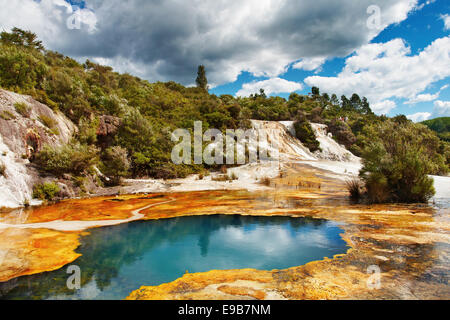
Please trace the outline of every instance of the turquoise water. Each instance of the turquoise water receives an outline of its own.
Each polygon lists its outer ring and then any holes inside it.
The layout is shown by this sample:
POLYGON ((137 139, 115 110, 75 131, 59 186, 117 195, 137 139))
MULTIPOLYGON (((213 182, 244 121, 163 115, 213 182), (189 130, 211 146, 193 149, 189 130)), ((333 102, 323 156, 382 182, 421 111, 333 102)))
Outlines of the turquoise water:
POLYGON ((56 271, 23 277, 0 284, 0 299, 123 299, 132 291, 144 285, 157 285, 175 280, 180 277, 187 271, 191 273, 212 270, 251 268, 264 270, 281 269, 300 265, 347 251, 347 247, 340 235, 342 231, 335 223, 324 220, 304 218, 274 217, 218 216, 185 217, 153 221, 139 221, 127 224, 90 230, 90 235, 81 238, 82 245, 76 250, 83 255, 71 264, 79 266, 81 271, 81 290, 68 290, 66 283, 69 276, 67 273, 68 265, 56 271))

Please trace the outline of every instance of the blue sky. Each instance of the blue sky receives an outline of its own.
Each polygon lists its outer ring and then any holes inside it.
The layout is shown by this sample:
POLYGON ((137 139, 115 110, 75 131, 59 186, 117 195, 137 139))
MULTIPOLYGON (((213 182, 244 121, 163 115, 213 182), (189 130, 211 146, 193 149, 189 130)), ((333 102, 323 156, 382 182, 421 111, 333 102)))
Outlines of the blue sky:
MULTIPOLYGON (((384 43, 397 38, 402 38, 411 49, 411 55, 415 55, 431 44, 436 39, 448 36, 450 30, 446 30, 442 16, 450 12, 450 1, 438 0, 425 6, 420 10, 410 13, 407 19, 397 24, 393 24, 386 28, 369 43, 384 43)), ((314 75, 327 76, 335 76, 341 71, 345 64, 346 57, 333 57, 324 64, 319 72, 300 70, 290 67, 288 71, 278 77, 291 81, 303 82, 306 77, 314 75)), ((388 115, 393 116, 399 114, 404 114, 408 115, 418 113, 427 112, 431 113, 433 109, 435 100, 450 101, 450 87, 440 91, 439 97, 432 101, 413 103, 415 104, 405 104, 409 99, 392 98, 398 107, 388 112, 388 115)), ((259 81, 269 79, 268 77, 255 77, 247 72, 243 72, 236 81, 213 88, 210 92, 218 95, 225 94, 235 94, 241 89, 243 84, 253 81, 259 81)), ((436 94, 444 86, 450 84, 450 78, 446 78, 435 82, 420 94, 436 94)), ((303 89, 295 91, 302 94, 308 94, 312 88, 305 84, 303 89)), ((270 95, 276 95, 288 98, 289 93, 273 93, 270 95)), ((420 1, 420 4, 426 4, 427 1, 420 1)), ((358 93, 358 88, 355 88, 355 92, 358 93)))
POLYGON ((308 94, 314 85, 324 92, 349 95, 355 93, 368 98, 375 113, 391 115, 404 114, 415 121, 450 115, 450 2, 446 0, 258 0, 228 1, 202 0, 107 0, 0 0, 0 28, 6 30, 17 27, 35 32, 47 48, 57 51, 83 62, 87 59, 113 67, 117 72, 126 72, 151 81, 175 81, 188 86, 195 85, 197 65, 205 65, 212 93, 247 96, 264 88, 267 94, 288 97, 291 91, 308 94), (367 24, 378 10, 380 20, 376 28, 367 24))

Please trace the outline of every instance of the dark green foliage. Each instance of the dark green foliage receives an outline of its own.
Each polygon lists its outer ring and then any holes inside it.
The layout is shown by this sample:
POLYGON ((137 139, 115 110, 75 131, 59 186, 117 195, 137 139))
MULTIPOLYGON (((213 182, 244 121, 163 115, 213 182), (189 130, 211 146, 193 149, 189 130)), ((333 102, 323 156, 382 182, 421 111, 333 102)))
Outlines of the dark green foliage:
POLYGON ((0 40, 5 43, 8 43, 20 46, 41 50, 43 49, 42 42, 37 40, 37 35, 31 32, 32 31, 27 31, 14 27, 11 33, 3 32, 0 35, 0 40))
POLYGON ((46 200, 50 201, 54 200, 56 196, 60 193, 60 189, 58 185, 56 183, 52 182, 47 182, 43 184, 38 184, 33 187, 33 198, 42 200, 46 200))
POLYGON ((75 175, 80 175, 86 173, 88 169, 98 162, 98 151, 96 147, 81 144, 77 142, 59 147, 57 148, 46 145, 36 156, 34 162, 42 170, 61 177, 64 173, 71 173, 75 175))
POLYGON ((344 122, 339 120, 333 119, 328 125, 329 131, 330 131, 337 142, 343 145, 348 149, 356 142, 357 138, 356 138, 348 124, 344 122))
POLYGON ((354 179, 346 182, 346 187, 350 194, 350 198, 354 200, 358 200, 362 197, 363 191, 363 186, 360 180, 356 179, 354 179))
POLYGON ((369 199, 373 202, 385 202, 389 201, 400 202, 426 202, 434 195, 433 180, 427 176, 438 167, 443 165, 443 159, 431 151, 424 141, 432 142, 428 136, 417 134, 417 130, 424 130, 409 122, 399 124, 394 121, 390 120, 382 123, 373 128, 371 141, 363 152, 363 167, 360 173, 360 177, 364 181, 369 199))
POLYGON ((81 118, 78 124, 78 128, 77 139, 81 144, 93 145, 97 143, 97 132, 99 124, 99 119, 95 118, 91 120, 85 118, 81 118))
POLYGON ((437 118, 430 120, 429 120, 422 122, 422 123, 437 133, 440 138, 445 141, 450 142, 450 117, 440 117, 442 118, 437 118))
POLYGON ((196 81, 197 87, 206 90, 208 89, 208 82, 207 80, 205 67, 202 65, 201 64, 198 68, 198 71, 196 81))
POLYGON ((320 89, 316 87, 312 87, 312 88, 311 92, 313 96, 317 96, 316 97, 320 95, 320 89))
POLYGON ((111 179, 113 184, 117 184, 120 183, 121 178, 128 176, 130 167, 130 163, 128 157, 127 150, 121 147, 117 146, 115 147, 111 147, 105 150, 104 154, 102 155, 100 167, 100 171, 111 179))
POLYGON ((308 121, 304 119, 300 119, 295 122, 294 125, 296 136, 311 152, 314 152, 320 150, 320 144, 317 140, 313 129, 308 121))

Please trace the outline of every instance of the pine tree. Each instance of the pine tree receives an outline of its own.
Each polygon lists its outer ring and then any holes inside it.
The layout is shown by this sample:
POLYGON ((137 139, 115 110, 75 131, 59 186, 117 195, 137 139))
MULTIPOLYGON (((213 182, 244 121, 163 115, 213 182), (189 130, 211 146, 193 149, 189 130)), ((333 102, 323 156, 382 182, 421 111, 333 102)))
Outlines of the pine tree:
POLYGON ((201 64, 198 68, 198 75, 196 80, 197 86, 198 87, 204 89, 204 90, 208 90, 208 83, 206 75, 205 67, 202 65, 201 64))

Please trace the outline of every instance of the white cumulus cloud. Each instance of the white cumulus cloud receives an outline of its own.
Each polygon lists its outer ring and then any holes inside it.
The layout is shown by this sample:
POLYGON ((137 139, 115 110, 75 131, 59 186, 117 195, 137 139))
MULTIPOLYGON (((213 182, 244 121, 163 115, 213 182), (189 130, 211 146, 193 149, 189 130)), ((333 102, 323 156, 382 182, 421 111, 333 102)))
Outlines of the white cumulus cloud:
POLYGON ((298 90, 302 90, 303 87, 300 83, 286 80, 276 77, 278 78, 273 78, 266 80, 260 81, 256 81, 244 84, 240 90, 236 94, 236 96, 249 96, 250 94, 259 93, 259 89, 264 89, 265 93, 269 95, 273 93, 290 93, 298 90))
POLYGON ((313 71, 318 69, 325 63, 326 59, 327 58, 320 57, 317 57, 313 58, 307 58, 303 59, 296 63, 292 66, 294 69, 302 69, 308 71, 313 71))
POLYGON ((440 92, 439 92, 435 94, 420 94, 413 98, 403 103, 406 104, 416 104, 422 102, 426 102, 433 101, 439 98, 440 92))
POLYGON ((434 102, 433 114, 432 117, 449 117, 450 115, 450 101, 443 101, 439 100, 434 102))
MULTIPOLYGON (((305 84, 318 87, 325 92, 349 95, 355 92, 367 97, 375 108, 383 112, 394 105, 386 100, 394 98, 404 98, 413 100, 431 84, 450 76, 450 37, 447 36, 434 41, 422 51, 415 55, 411 55, 411 50, 402 39, 395 39, 385 43, 376 43, 364 45, 352 56, 346 59, 345 66, 340 74, 335 77, 312 76, 305 79, 305 84)), ((421 99, 431 98, 423 95, 421 99)))
POLYGON ((421 122, 427 120, 431 117, 431 113, 427 112, 420 112, 410 115, 408 115, 407 118, 417 123, 417 122, 421 122))
POLYGON ((371 105, 371 109, 376 113, 379 114, 387 114, 392 110, 396 108, 396 104, 394 101, 388 100, 384 100, 375 103, 371 105))
POLYGON ((410 119, 415 122, 419 122, 435 118, 442 117, 450 117, 450 101, 444 101, 438 100, 434 102, 434 105, 432 113, 428 112, 420 112, 413 114, 407 116, 408 119, 410 119))

